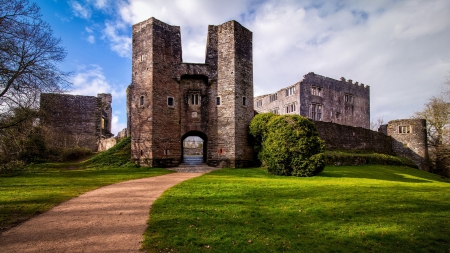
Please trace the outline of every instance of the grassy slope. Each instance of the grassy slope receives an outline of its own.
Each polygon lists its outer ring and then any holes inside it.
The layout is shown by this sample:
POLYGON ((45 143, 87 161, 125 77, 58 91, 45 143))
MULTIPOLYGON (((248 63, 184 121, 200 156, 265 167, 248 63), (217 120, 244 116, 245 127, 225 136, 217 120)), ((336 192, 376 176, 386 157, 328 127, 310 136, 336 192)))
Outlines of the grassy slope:
POLYGON ((109 151, 104 152, 93 158, 80 164, 74 163, 52 163, 36 165, 27 169, 27 171, 14 177, 0 177, 0 232, 49 209, 54 206, 62 202, 88 191, 107 185, 127 180, 155 176, 172 173, 163 169, 139 168, 127 162, 129 158, 129 143, 125 140, 109 151))
POLYGON ((285 251, 298 252, 450 252, 450 184, 435 175, 407 167, 393 166, 367 165, 354 167, 327 167, 318 177, 308 178, 282 177, 269 175, 261 169, 227 169, 216 171, 182 183, 168 190, 153 205, 150 216, 149 226, 145 234, 144 248, 151 252, 167 251, 194 252, 200 251, 217 252, 281 252, 285 251))

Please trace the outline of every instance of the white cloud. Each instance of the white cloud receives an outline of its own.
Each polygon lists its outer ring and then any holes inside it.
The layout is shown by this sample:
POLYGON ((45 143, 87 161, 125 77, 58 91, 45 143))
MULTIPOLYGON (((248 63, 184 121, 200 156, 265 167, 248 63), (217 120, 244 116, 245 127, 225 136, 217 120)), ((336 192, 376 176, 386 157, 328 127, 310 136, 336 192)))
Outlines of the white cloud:
POLYGON ((129 37, 125 35, 121 35, 120 36, 119 31, 125 29, 125 24, 118 22, 120 23, 112 23, 108 22, 105 24, 105 28, 103 32, 105 38, 109 41, 111 50, 117 53, 119 56, 124 57, 131 57, 131 37, 129 37))
POLYGON ((122 122, 119 122, 119 116, 121 115, 121 111, 113 111, 112 119, 111 132, 116 135, 118 135, 116 134, 122 130, 127 127, 127 124, 122 122))
POLYGON ((118 85, 112 85, 109 83, 104 75, 103 70, 100 66, 94 64, 87 66, 80 66, 75 74, 72 78, 72 88, 68 94, 80 95, 84 95, 95 96, 100 93, 111 93, 114 99, 124 99, 126 94, 125 90, 126 88, 121 87, 118 85))
MULTIPOLYGON (((401 0, 357 1, 353 0, 333 1, 320 1, 268 0, 262 1, 244 0, 222 1, 194 0, 190 1, 180 0, 169 1, 161 0, 125 0, 115 2, 116 11, 105 24, 103 35, 109 41, 111 50, 123 57, 131 57, 131 25, 153 17, 172 25, 180 25, 183 48, 183 58, 185 62, 203 62, 204 58, 207 28, 208 23, 216 25, 235 19, 253 32, 253 54, 255 95, 272 92, 301 80, 304 73, 313 72, 337 79, 342 76, 371 86, 371 107, 372 119, 384 116, 385 122, 392 119, 409 117, 413 112, 420 109, 429 97, 438 93, 450 70, 450 52, 447 45, 450 40, 450 2, 446 0, 401 0)), ((91 0, 100 9, 104 2, 100 0, 91 0)))
POLYGON ((91 14, 91 10, 86 6, 81 5, 79 2, 75 1, 70 1, 69 3, 75 16, 86 19, 90 18, 91 14))
POLYGON ((92 44, 96 43, 95 42, 95 37, 93 35, 89 35, 87 38, 87 41, 92 44))
POLYGON ((109 2, 109 0, 94 0, 94 4, 96 8, 102 9, 108 6, 109 2))
POLYGON ((89 27, 85 27, 85 31, 89 34, 87 38, 86 39, 89 43, 94 44, 95 42, 95 36, 93 35, 94 31, 90 28, 89 27))

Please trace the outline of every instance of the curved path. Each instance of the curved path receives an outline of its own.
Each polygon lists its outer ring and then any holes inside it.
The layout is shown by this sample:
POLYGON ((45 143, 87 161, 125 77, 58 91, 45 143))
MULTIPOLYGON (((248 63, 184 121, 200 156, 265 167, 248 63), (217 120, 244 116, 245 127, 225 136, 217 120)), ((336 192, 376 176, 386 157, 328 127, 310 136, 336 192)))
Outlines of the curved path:
POLYGON ((151 205, 165 190, 185 180, 202 175, 206 170, 200 170, 199 173, 187 173, 181 172, 155 177, 133 180, 106 186, 79 196, 55 207, 49 211, 25 222, 24 223, 5 232, 0 235, 0 252, 136 252, 140 251, 142 236, 146 228, 146 223, 151 205))

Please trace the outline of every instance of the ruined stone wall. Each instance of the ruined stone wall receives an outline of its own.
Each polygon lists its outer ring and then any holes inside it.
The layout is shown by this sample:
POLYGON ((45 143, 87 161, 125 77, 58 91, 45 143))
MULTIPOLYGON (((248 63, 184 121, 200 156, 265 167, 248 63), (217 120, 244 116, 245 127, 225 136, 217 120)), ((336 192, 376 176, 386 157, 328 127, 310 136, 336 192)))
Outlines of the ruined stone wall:
POLYGON ((111 96, 108 94, 99 94, 99 97, 62 94, 47 94, 43 93, 40 98, 40 107, 42 115, 41 119, 41 123, 46 131, 46 136, 49 141, 49 145, 54 147, 63 149, 70 148, 77 146, 89 148, 93 151, 97 151, 98 147, 98 141, 104 136, 103 133, 110 134, 110 123, 109 129, 102 129, 102 117, 109 123, 111 118, 105 118, 110 116, 102 109, 111 108, 111 96))
POLYGON ((427 141, 426 124, 426 120, 422 119, 400 119, 398 120, 390 121, 387 125, 382 128, 386 129, 388 135, 394 139, 393 144, 393 150, 395 154, 402 156, 407 157, 414 161, 419 167, 420 169, 428 171, 428 150, 427 141))
POLYGON ((354 127, 328 122, 314 121, 315 124, 318 130, 320 137, 325 141, 327 150, 369 151, 378 153, 394 155, 393 146, 393 139, 390 137, 382 133, 359 127, 354 127))
POLYGON ((171 26, 153 18, 133 26, 133 73, 132 82, 128 90, 129 129, 132 141, 132 159, 142 165, 155 166, 175 166, 182 162, 182 141, 189 136, 200 136, 205 142, 205 160, 209 165, 239 167, 251 163, 252 150, 247 141, 248 126, 253 116, 253 91, 251 33, 234 20, 218 26, 209 26, 205 64, 182 63, 181 52, 181 40, 179 27, 171 26), (247 104, 242 106, 244 96, 247 104), (197 101, 192 103, 193 95, 197 101), (220 98, 220 104, 216 103, 220 98))
POLYGON ((352 80, 347 81, 342 77, 340 81, 312 73, 308 73, 304 77, 302 81, 273 93, 256 97, 254 104, 257 112, 273 112, 277 114, 298 114, 317 121, 331 122, 349 126, 368 128, 370 127, 370 90, 369 86, 352 82, 352 80), (316 119, 313 115, 312 110, 313 105, 320 106, 320 111, 316 106, 316 119))

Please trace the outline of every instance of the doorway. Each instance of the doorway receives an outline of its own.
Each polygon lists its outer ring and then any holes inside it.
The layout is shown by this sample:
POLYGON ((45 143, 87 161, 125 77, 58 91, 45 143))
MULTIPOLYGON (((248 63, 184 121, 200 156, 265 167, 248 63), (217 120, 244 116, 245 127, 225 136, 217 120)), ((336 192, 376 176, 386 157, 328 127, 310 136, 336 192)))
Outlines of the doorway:
POLYGON ((182 139, 182 159, 184 163, 191 165, 201 164, 206 162, 207 152, 206 154, 207 146, 207 139, 205 134, 201 132, 193 131, 185 134, 182 139))

